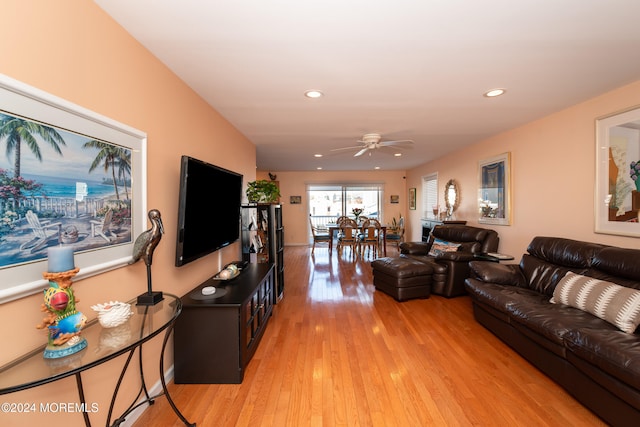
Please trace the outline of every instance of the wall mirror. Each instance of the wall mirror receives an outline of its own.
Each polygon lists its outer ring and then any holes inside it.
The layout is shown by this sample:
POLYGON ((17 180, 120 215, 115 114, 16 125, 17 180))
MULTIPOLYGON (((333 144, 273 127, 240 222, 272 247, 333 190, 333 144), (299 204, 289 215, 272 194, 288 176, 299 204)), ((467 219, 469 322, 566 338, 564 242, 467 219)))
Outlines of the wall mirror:
POLYGON ((444 197, 445 195, 446 212, 448 217, 452 216, 456 208, 458 207, 460 198, 459 190, 455 180, 451 179, 445 185, 444 197))

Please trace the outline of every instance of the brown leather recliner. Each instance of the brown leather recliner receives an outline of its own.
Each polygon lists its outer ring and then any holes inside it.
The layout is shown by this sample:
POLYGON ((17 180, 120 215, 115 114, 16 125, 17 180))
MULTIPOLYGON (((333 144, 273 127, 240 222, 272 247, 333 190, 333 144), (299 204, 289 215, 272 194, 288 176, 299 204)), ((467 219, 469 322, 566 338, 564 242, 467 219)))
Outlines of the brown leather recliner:
POLYGON ((474 260, 474 254, 498 251, 499 238, 496 231, 489 229, 457 224, 444 224, 435 226, 430 234, 427 242, 405 242, 400 245, 401 257, 408 257, 432 265, 433 269, 431 287, 431 293, 449 298, 466 294, 464 282, 470 275, 469 262, 474 260), (428 255, 436 238, 448 242, 461 245, 454 251, 441 253, 435 256, 428 255))

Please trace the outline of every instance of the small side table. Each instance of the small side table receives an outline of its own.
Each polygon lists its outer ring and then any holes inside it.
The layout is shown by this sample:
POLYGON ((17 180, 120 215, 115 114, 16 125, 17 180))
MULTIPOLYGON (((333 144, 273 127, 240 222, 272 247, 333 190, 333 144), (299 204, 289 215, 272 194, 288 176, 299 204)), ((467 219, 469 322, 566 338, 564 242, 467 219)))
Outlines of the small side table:
MULTIPOLYGON (((164 300, 153 306, 136 306, 134 300, 130 301, 134 315, 124 324, 112 329, 103 329, 95 318, 82 329, 82 336, 88 341, 88 347, 73 355, 57 359, 43 359, 44 345, 3 366, 0 366, 0 395, 12 393, 50 383, 71 376, 75 376, 79 399, 83 407, 87 406, 81 375, 83 371, 96 367, 121 355, 127 355, 120 375, 115 386, 108 412, 106 426, 119 426, 133 410, 144 404, 153 404, 156 398, 164 395, 175 413, 185 426, 196 426, 186 419, 175 405, 168 391, 164 377, 164 355, 167 343, 175 322, 182 310, 181 300, 175 295, 164 293, 164 300), (150 395, 145 380, 142 363, 142 348, 144 343, 165 331, 159 356, 159 370, 162 392, 154 396, 150 395), (136 350, 138 351, 139 374, 141 382, 139 392, 134 400, 122 415, 116 417, 113 412, 117 396, 123 379, 136 350)), ((86 426, 91 427, 88 411, 83 411, 82 415, 86 426)))
POLYGON ((514 260, 514 257, 510 255, 497 253, 476 253, 473 257, 479 260, 494 262, 507 261, 514 260))

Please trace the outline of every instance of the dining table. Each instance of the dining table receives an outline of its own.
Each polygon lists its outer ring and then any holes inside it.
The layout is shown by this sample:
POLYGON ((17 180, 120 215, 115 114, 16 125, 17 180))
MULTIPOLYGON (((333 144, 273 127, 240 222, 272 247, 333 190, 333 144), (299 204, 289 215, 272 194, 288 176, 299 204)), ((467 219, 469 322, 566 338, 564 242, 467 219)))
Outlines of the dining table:
MULTIPOLYGON (((328 230, 330 238, 329 241, 329 252, 331 253, 333 245, 333 237, 336 232, 340 230, 340 226, 336 223, 329 223, 325 226, 328 230)), ((382 248, 383 256, 386 256, 386 233, 388 226, 382 224, 380 228, 382 233, 382 248)), ((362 229, 362 225, 358 225, 358 229, 360 230, 362 229)))

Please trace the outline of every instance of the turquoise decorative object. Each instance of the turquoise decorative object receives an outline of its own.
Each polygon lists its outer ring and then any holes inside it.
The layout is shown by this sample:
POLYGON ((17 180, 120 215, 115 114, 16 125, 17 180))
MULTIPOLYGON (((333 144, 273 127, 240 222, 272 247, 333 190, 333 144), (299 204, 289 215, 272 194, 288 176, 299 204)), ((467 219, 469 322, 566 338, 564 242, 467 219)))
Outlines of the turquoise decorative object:
POLYGON ((55 359, 77 353, 87 347, 86 339, 79 336, 86 322, 86 317, 76 309, 74 292, 71 287, 73 278, 80 269, 75 268, 71 270, 60 272, 49 272, 43 273, 43 277, 49 281, 49 287, 44 290, 44 303, 41 310, 48 314, 37 328, 48 330, 48 341, 44 353, 44 359, 55 359))

